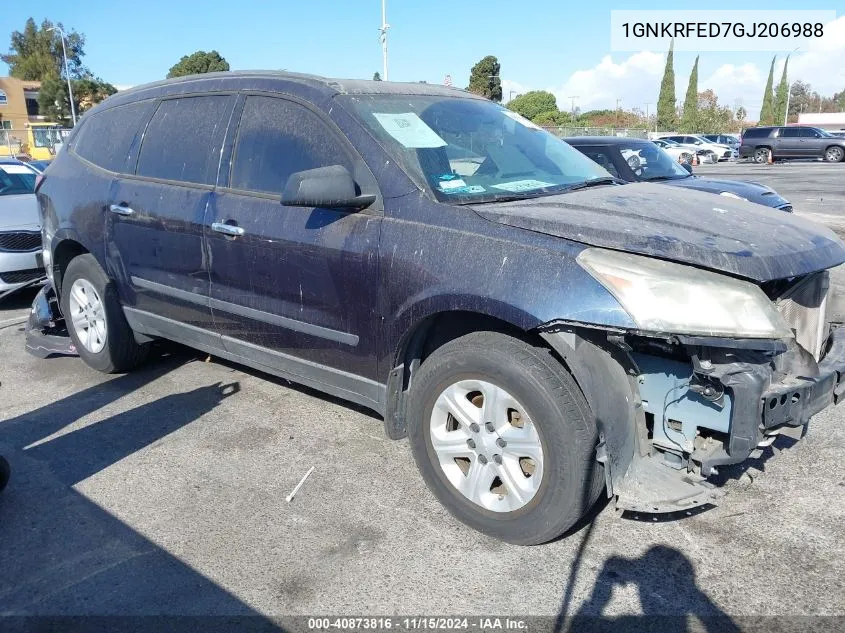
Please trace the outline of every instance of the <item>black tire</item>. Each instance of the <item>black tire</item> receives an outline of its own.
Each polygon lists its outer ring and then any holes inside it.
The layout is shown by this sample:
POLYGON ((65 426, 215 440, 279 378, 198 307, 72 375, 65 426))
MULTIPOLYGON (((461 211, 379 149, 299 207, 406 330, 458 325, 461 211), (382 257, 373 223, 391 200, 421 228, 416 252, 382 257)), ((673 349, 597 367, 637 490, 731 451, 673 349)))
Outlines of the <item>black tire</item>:
POLYGON ((754 162, 758 164, 768 163, 769 152, 770 152, 769 148, 761 147, 755 150, 753 157, 754 162))
POLYGON ((544 543, 558 537, 575 524, 595 503, 604 486, 604 469, 595 458, 598 435, 593 416, 584 397, 571 375, 549 350, 503 334, 491 332, 475 332, 446 343, 425 360, 414 378, 409 400, 408 431, 414 458, 425 482, 442 504, 459 520, 482 533, 513 544, 528 545, 544 543), (522 405, 538 432, 543 452, 543 476, 535 495, 524 507, 508 512, 495 512, 473 502, 450 483, 435 456, 430 431, 432 410, 440 394, 452 383, 468 379, 484 380, 504 389, 522 405))
POLYGON ((824 158, 826 162, 840 162, 845 160, 845 150, 842 148, 837 146, 828 147, 825 151, 824 158))
POLYGON ((62 312, 66 319, 67 328, 81 358, 90 367, 104 373, 116 373, 128 371, 143 361, 148 351, 148 344, 140 345, 136 342, 133 331, 128 324, 120 304, 114 282, 108 278, 94 257, 88 253, 76 257, 70 262, 62 279, 62 291, 61 304, 62 312), (104 307, 106 327, 106 339, 103 349, 96 353, 89 351, 81 341, 70 317, 69 297, 72 284, 79 279, 84 279, 92 285, 101 299, 104 307))

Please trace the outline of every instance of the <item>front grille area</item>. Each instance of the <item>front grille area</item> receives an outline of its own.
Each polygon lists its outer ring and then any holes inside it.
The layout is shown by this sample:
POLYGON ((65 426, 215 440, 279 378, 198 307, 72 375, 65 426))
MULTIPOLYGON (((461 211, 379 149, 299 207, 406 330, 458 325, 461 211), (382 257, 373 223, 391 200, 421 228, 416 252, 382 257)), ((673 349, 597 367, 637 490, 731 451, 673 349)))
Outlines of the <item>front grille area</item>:
POLYGON ((12 284, 23 283, 37 280, 46 277, 45 270, 36 268, 22 271, 4 272, 0 274, 0 282, 8 284, 12 284))
POLYGON ((823 271, 805 277, 793 285, 776 300, 776 307, 788 325, 795 333, 797 342, 819 361, 826 336, 826 313, 829 284, 829 271, 823 271))
POLYGON ((18 232, 6 232, 0 233, 0 251, 26 252, 40 249, 42 242, 41 232, 26 232, 20 231, 18 232))

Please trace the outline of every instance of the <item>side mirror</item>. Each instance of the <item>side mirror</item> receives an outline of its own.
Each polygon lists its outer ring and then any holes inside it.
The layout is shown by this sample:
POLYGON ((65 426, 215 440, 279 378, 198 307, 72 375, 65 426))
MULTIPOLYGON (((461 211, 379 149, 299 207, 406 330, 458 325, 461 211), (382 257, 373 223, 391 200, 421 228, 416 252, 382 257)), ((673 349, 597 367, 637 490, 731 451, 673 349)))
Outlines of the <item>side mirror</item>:
POLYGON ((690 174, 694 173, 693 172, 693 168, 691 164, 687 162, 683 162, 685 163, 681 163, 681 164, 686 171, 690 174))
POLYGON ((334 165, 293 173, 289 177, 282 194, 281 204, 285 206, 339 208, 359 210, 365 208, 374 202, 375 195, 360 195, 359 190, 351 174, 346 167, 339 165, 334 165))

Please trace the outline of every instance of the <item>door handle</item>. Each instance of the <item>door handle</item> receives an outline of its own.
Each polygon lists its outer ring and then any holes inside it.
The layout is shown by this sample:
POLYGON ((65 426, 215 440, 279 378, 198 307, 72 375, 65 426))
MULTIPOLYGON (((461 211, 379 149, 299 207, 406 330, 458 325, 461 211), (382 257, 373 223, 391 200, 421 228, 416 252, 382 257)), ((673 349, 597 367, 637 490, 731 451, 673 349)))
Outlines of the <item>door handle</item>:
POLYGON ((244 235, 245 231, 242 227, 237 226, 229 224, 216 222, 211 225, 212 230, 226 235, 235 237, 244 235))
POLYGON ((134 210, 131 208, 123 205, 113 204, 109 208, 111 212, 120 215, 125 216, 129 216, 134 214, 134 210))

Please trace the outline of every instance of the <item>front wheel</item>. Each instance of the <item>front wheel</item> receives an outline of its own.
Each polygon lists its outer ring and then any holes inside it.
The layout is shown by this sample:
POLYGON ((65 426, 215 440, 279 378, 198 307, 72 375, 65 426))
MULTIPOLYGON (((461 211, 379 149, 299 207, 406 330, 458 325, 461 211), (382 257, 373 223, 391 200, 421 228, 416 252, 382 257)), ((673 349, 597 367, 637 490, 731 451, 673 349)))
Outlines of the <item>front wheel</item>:
POLYGON ((62 279, 61 306, 70 335, 80 356, 87 365, 101 372, 110 373, 127 371, 142 361, 147 351, 147 345, 140 345, 135 341, 134 334, 127 322, 120 305, 114 283, 110 280, 91 254, 82 254, 71 261, 62 279))
POLYGON ((845 156, 845 150, 840 147, 831 147, 826 149, 824 157, 826 162, 841 162, 845 156))
POLYGON ((440 502, 459 520, 488 535, 515 544, 537 544, 553 540, 575 524, 597 500, 604 483, 603 469, 594 457, 598 438, 594 419, 581 392, 569 373, 547 348, 493 332, 475 332, 445 344, 425 360, 412 382, 408 420, 412 451, 423 478, 440 502))
POLYGON ((761 164, 769 162, 768 161, 770 149, 766 148, 757 148, 754 153, 754 162, 761 164))

